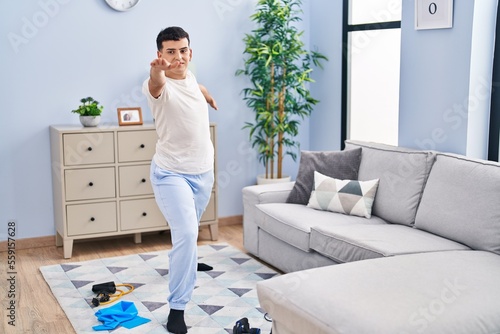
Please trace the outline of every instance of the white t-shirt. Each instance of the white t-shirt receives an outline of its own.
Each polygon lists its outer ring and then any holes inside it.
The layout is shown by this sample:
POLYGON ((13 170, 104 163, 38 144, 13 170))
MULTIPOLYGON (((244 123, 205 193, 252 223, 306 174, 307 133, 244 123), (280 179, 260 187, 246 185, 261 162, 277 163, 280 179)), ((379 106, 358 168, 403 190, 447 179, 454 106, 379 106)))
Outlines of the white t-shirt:
POLYGON ((156 164, 163 169, 185 174, 201 174, 213 169, 214 159, 214 149, 210 137, 208 105, 199 87, 194 75, 188 70, 186 78, 181 80, 168 79, 161 94, 156 100, 149 92, 148 84, 149 78, 143 83, 143 93, 147 96, 148 104, 152 112, 157 133, 159 138, 156 145, 156 152, 153 158, 156 164))

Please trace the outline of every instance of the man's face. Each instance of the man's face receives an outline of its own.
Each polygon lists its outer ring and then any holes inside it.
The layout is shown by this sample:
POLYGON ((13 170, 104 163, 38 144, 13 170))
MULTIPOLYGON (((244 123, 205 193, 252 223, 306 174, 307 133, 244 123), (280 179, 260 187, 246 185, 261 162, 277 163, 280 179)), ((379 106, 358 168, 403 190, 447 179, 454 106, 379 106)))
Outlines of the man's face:
POLYGON ((162 42, 162 50, 157 52, 159 58, 163 58, 173 65, 171 71, 174 74, 185 74, 188 68, 188 65, 192 57, 192 51, 189 47, 189 44, 187 38, 184 38, 177 41, 166 41, 162 42))

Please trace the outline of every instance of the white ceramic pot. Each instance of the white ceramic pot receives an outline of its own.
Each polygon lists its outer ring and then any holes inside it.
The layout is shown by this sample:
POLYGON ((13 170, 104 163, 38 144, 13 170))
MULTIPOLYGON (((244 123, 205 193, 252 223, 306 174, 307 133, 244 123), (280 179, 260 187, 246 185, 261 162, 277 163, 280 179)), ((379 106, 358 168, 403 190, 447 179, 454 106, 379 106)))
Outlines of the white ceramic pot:
POLYGON ((291 177, 286 175, 281 178, 267 178, 266 179, 265 174, 262 174, 257 176, 257 185, 267 184, 278 183, 290 182, 291 181, 291 177))
POLYGON ((102 116, 79 116, 81 124, 85 127, 94 127, 98 125, 100 121, 101 117, 102 116))

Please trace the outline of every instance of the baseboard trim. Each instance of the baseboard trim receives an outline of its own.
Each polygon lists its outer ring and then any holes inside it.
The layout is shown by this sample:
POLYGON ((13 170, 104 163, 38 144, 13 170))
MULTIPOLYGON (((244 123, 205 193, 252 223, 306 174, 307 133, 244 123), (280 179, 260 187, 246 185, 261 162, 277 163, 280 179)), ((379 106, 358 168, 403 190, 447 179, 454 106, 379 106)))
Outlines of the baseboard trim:
MULTIPOLYGON (((47 236, 30 238, 18 239, 15 242, 15 250, 21 250, 34 248, 54 246, 55 244, 55 235, 51 236, 47 236)), ((221 217, 219 219, 219 226, 225 226, 242 224, 243 220, 242 214, 237 216, 221 217)), ((0 244, 0 252, 8 250, 7 245, 7 241, 2 241, 0 244)), ((85 239, 87 241, 91 239, 85 239)))
POLYGON ((219 226, 237 225, 241 225, 243 222, 243 216, 241 215, 236 215, 238 216, 220 217, 219 220, 219 226))
MULTIPOLYGON (((55 245, 55 236, 42 236, 44 237, 39 237, 19 239, 15 239, 15 250, 20 250, 34 248, 53 246, 55 245)), ((7 241, 2 241, 0 244, 0 251, 8 251, 7 245, 7 241)))

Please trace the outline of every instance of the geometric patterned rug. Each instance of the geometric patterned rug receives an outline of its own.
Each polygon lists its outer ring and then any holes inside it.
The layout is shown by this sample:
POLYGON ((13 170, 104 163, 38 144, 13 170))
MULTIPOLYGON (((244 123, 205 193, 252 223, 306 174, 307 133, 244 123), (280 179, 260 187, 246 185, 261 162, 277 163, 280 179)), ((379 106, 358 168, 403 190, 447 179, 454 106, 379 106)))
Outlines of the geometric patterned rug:
MULTIPOLYGON (((127 329, 120 326, 109 332, 114 334, 129 333, 154 334, 159 333, 163 334, 167 333, 165 326, 169 311, 167 300, 168 292, 168 250, 161 251, 40 267, 41 272, 52 292, 78 334, 97 333, 91 327, 102 324, 94 315, 98 310, 114 305, 110 304, 94 307, 90 301, 95 295, 90 288, 95 284, 113 281, 117 284, 124 283, 132 284, 135 288, 133 292, 122 297, 118 300, 134 302, 140 316, 152 320, 147 323, 131 329, 127 329)), ((271 322, 264 320, 264 311, 260 308, 255 287, 257 282, 276 276, 276 272, 235 248, 226 244, 198 246, 199 262, 205 263, 213 267, 212 271, 198 272, 196 286, 191 300, 185 309, 185 320, 190 334, 225 334, 232 333, 232 329, 236 321, 244 317, 248 317, 251 327, 260 328, 262 334, 270 334, 271 322)))

